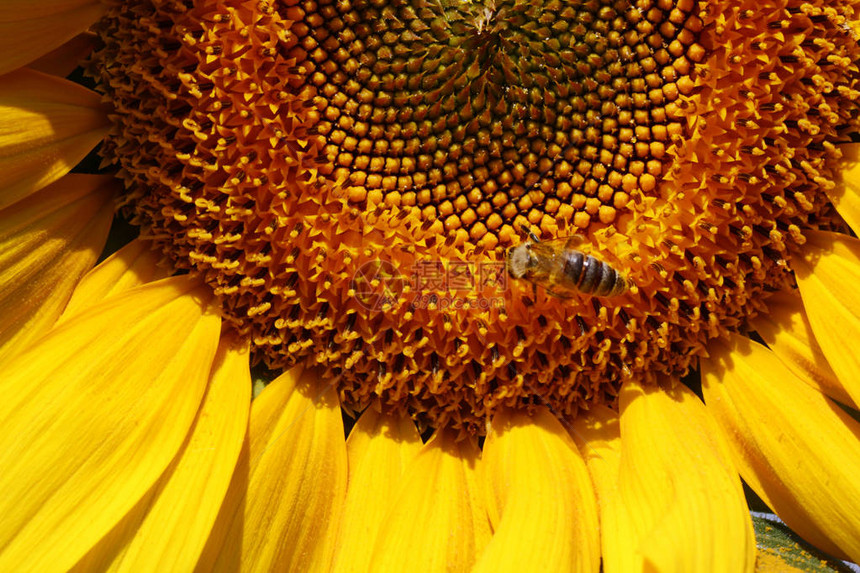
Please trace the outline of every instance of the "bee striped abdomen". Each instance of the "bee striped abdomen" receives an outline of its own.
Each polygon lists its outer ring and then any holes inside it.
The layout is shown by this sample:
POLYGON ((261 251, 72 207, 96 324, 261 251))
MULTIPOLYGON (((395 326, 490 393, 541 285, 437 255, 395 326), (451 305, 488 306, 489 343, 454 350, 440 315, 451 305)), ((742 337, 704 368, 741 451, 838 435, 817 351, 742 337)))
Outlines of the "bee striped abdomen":
POLYGON ((583 272, 577 287, 583 294, 594 294, 599 284, 603 270, 604 265, 598 260, 590 255, 586 255, 583 265, 583 272))
POLYGON ((562 270, 566 284, 584 294, 590 294, 596 296, 614 296, 622 293, 627 290, 626 280, 610 265, 605 263, 594 257, 575 250, 571 250, 564 253, 564 261, 562 270))
POLYGON ((596 296, 614 296, 622 294, 628 290, 628 284, 626 279, 617 271, 612 267, 608 265, 604 265, 605 269, 603 277, 595 293, 596 296))
POLYGON ((582 272, 586 256, 580 251, 571 250, 564 252, 564 261, 562 271, 565 280, 569 281, 570 285, 578 288, 578 285, 582 277, 582 272))

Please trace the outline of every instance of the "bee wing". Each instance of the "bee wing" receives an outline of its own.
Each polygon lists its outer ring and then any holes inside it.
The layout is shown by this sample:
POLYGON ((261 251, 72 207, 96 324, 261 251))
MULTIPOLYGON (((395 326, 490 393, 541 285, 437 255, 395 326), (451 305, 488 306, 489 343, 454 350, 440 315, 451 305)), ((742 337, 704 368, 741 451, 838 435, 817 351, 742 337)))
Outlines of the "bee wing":
POLYGON ((542 245, 554 251, 562 251, 575 248, 578 246, 583 244, 584 238, 579 235, 572 235, 565 237, 559 237, 551 239, 542 240, 535 245, 542 245))
POLYGON ((547 293, 555 297, 565 299, 574 297, 579 294, 577 290, 556 282, 553 278, 559 274, 559 269, 563 262, 564 255, 576 245, 580 244, 584 241, 579 237, 563 237, 530 244, 529 248, 533 256, 529 279, 539 286, 545 289, 547 293))
POLYGON ((530 244, 530 250, 538 259, 549 263, 555 260, 555 258, 583 243, 583 238, 576 236, 571 236, 553 239, 544 240, 530 244))
POLYGON ((582 237, 572 236, 541 241, 536 243, 531 243, 529 248, 536 261, 535 275, 539 277, 547 277, 552 275, 559 262, 564 253, 583 243, 582 237))

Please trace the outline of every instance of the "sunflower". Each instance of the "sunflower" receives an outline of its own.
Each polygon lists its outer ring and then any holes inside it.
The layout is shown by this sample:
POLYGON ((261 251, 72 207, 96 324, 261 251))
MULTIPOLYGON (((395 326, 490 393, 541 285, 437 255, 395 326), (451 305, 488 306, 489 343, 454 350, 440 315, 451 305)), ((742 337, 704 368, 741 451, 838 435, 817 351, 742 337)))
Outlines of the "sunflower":
POLYGON ((0 571, 138 570, 521 571, 745 570, 780 565, 779 556, 758 550, 741 479, 799 536, 832 558, 860 561, 860 425, 857 421, 860 324, 860 239, 860 145, 851 141, 860 126, 860 2, 836 1, 507 0, 7 0, 0 9, 0 384, 0 571), (129 221, 138 236, 99 262, 110 232, 129 221), (550 270, 546 276, 508 271, 513 251, 550 270), (272 374, 253 399, 252 364, 272 374), (98 147, 100 169, 74 168, 98 147))

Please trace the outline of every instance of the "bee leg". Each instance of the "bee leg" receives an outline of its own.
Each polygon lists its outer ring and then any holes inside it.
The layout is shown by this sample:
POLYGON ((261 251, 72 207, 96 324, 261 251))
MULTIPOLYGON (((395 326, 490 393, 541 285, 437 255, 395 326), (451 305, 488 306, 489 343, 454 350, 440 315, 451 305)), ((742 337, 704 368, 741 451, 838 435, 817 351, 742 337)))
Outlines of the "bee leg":
POLYGON ((565 300, 570 299, 571 295, 567 293, 562 293, 554 291, 544 285, 544 289, 547 294, 555 298, 565 300))

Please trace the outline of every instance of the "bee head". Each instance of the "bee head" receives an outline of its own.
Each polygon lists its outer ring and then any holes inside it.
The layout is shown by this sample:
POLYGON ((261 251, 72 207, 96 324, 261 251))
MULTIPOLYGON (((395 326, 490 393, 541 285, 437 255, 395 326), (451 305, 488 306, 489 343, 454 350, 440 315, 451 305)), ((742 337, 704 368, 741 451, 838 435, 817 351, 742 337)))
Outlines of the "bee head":
POLYGON ((530 243, 525 243, 508 249, 506 261, 507 272, 515 279, 521 279, 527 274, 532 264, 532 255, 530 251, 530 243))

